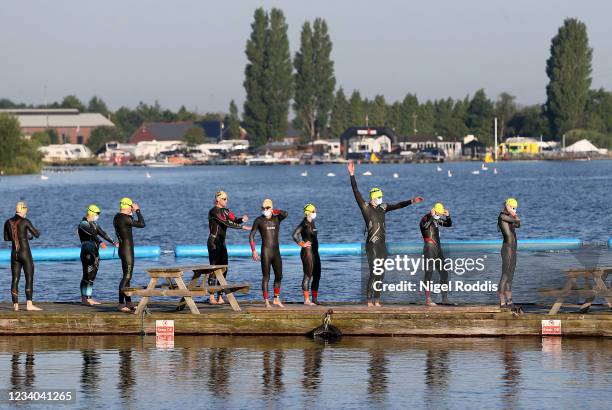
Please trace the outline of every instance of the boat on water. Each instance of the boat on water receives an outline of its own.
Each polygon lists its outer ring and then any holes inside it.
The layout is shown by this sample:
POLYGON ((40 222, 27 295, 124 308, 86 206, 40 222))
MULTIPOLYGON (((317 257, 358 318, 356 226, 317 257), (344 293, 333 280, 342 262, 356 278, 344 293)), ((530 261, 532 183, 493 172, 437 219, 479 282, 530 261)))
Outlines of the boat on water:
POLYGON ((171 158, 166 157, 158 160, 157 159, 153 160, 146 160, 142 161, 142 165, 153 168, 172 168, 186 165, 184 161, 178 161, 171 158))
POLYGON ((263 156, 259 156, 251 157, 246 159, 246 165, 278 165, 280 164, 289 165, 300 164, 300 159, 293 157, 275 157, 271 155, 267 155, 263 156))

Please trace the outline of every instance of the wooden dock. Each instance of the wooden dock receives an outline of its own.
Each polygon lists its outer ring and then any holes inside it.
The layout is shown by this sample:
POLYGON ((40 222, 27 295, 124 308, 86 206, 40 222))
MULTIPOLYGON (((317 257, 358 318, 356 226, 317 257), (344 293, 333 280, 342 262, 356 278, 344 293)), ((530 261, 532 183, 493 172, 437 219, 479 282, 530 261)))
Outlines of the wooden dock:
POLYGON ((10 303, 0 303, 0 335, 120 335, 155 334, 155 320, 174 320, 176 335, 305 335, 322 324, 323 317, 329 309, 333 309, 332 323, 341 329, 344 335, 379 336, 540 336, 542 320, 561 319, 562 336, 597 336, 612 337, 612 311, 604 306, 593 306, 591 312, 584 314, 575 313, 579 306, 566 306, 557 314, 549 315, 547 306, 523 305, 525 313, 518 317, 507 311, 500 311, 497 306, 485 305, 442 306, 428 307, 421 305, 389 305, 379 308, 367 308, 363 305, 340 303, 311 307, 300 304, 287 304, 285 309, 275 308, 267 309, 260 303, 241 302, 244 311, 235 312, 228 305, 214 306, 197 303, 202 314, 194 315, 186 311, 175 311, 176 303, 149 303, 150 311, 140 316, 117 312, 115 304, 105 303, 94 308, 75 303, 38 303, 44 310, 40 312, 12 311, 10 303))

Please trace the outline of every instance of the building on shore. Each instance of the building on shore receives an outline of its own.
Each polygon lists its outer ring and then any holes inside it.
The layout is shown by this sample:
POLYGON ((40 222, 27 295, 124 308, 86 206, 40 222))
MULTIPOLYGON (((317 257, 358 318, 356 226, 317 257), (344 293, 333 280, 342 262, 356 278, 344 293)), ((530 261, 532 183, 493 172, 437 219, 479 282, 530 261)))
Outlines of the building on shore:
POLYGON ((82 144, 50 144, 52 145, 43 146, 38 148, 43 155, 43 162, 62 162, 73 161, 83 159, 89 159, 93 157, 93 154, 89 148, 82 144))
POLYGON ((398 137, 397 144, 404 151, 415 151, 424 154, 430 154, 433 156, 442 156, 447 159, 454 159, 460 157, 462 154, 462 143, 459 141, 453 141, 443 138, 445 137, 423 134, 416 134, 414 135, 398 137))
POLYGON ((340 139, 340 147, 341 153, 347 159, 363 159, 367 157, 372 153, 381 154, 385 152, 390 152, 393 144, 397 142, 398 138, 397 134, 389 127, 370 127, 364 126, 362 127, 350 127, 341 134, 340 139))
POLYGON ((97 113, 81 113, 76 109, 37 109, 25 108, 23 109, 1 109, 0 113, 6 113, 14 115, 18 120, 20 124, 22 133, 27 136, 31 136, 35 133, 45 131, 51 129, 55 131, 59 137, 61 143, 78 144, 86 144, 90 138, 92 130, 98 127, 114 127, 115 125, 108 119, 101 114, 97 113))
POLYGON ((341 154, 341 143, 339 139, 318 139, 313 142, 313 154, 317 156, 325 157, 326 156, 335 157, 339 157, 341 154))
POLYGON ((507 138, 504 142, 499 145, 499 149, 498 153, 501 155, 505 155, 536 154, 540 154, 540 142, 532 138, 524 137, 518 137, 511 137, 507 138))
POLYGON ((196 126, 194 122, 190 121, 185 121, 181 122, 145 122, 134 132, 130 138, 130 143, 137 144, 141 142, 162 141, 183 141, 184 138, 187 131, 196 126))

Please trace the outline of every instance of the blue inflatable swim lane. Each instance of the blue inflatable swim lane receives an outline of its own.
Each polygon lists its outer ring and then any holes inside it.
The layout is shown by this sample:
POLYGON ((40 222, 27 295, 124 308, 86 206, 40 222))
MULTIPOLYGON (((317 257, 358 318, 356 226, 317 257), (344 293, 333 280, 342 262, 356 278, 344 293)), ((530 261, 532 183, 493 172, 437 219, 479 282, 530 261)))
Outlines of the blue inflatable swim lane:
MULTIPOLYGON (((80 248, 76 247, 70 248, 32 248, 32 254, 34 261, 61 261, 80 260, 80 248)), ((157 259, 161 254, 161 248, 158 246, 135 246, 135 258, 144 258, 157 259)), ((108 245, 107 249, 100 249, 100 259, 119 259, 117 248, 108 245)), ((10 262, 11 249, 2 249, 0 252, 0 262, 10 262)))
MULTIPOLYGON (((577 238, 552 238, 550 239, 519 239, 518 250, 539 251, 580 249, 583 241, 577 238)), ((450 251, 462 251, 481 252, 500 251, 502 240, 450 240, 442 242, 443 249, 450 251)), ((359 242, 350 242, 348 243, 319 243, 319 251, 320 255, 361 255, 363 243, 359 242)), ((390 254, 421 254, 423 247, 423 242, 388 242, 388 249, 390 254)), ((208 251, 206 245, 177 245, 175 249, 175 256, 189 258, 208 257, 208 251)), ((232 257, 251 257, 251 250, 249 245, 227 245, 228 255, 232 257)), ((295 244, 280 245, 281 256, 292 256, 299 255, 301 249, 295 244)))

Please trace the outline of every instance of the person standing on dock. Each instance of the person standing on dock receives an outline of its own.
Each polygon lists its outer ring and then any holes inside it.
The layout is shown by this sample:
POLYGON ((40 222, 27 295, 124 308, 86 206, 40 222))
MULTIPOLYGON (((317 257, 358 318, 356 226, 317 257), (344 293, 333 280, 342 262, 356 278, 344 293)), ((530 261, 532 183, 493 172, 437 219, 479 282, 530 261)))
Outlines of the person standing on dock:
POLYGON ((100 303, 92 298, 93 286, 99 267, 99 247, 106 249, 106 244, 100 238, 100 237, 114 246, 119 246, 97 223, 101 210, 97 205, 91 204, 87 209, 87 213, 78 226, 78 233, 81 244, 80 258, 82 263, 83 273, 82 279, 80 284, 81 298, 83 304, 88 305, 96 305, 100 303))
POLYGON ((418 203, 423 201, 423 197, 415 197, 411 199, 394 204, 383 203, 382 199, 383 195, 382 191, 378 188, 372 188, 370 191, 370 198, 369 203, 365 201, 358 189, 354 173, 355 171, 355 164, 349 161, 347 168, 350 178, 351 185, 355 198, 360 209, 366 225, 367 232, 366 247, 365 245, 369 269, 369 277, 366 291, 367 307, 380 306, 380 291, 375 290, 375 282, 380 282, 381 286, 384 278, 384 272, 378 276, 374 272, 374 261, 378 259, 384 260, 387 256, 386 239, 385 214, 388 212, 406 207, 414 203, 418 203))
POLYGON ((11 268, 12 276, 11 293, 14 311, 19 311, 18 298, 18 287, 22 268, 23 268, 25 279, 26 310, 31 311, 43 310, 34 305, 32 301, 33 295, 33 287, 34 265, 31 250, 29 244, 29 240, 33 237, 38 238, 40 233, 26 217, 28 208, 25 202, 21 201, 16 204, 16 214, 5 222, 4 227, 4 241, 12 241, 11 258, 11 268))
POLYGON ((304 296, 304 305, 318 305, 318 291, 321 274, 321 263, 318 248, 317 229, 314 222, 317 216, 316 207, 310 203, 304 206, 304 217, 302 221, 294 231, 292 237, 295 242, 301 247, 300 256, 302 261, 304 274, 302 282, 302 288, 304 296), (312 301, 310 300, 309 293, 310 283, 312 279, 312 301))
MULTIPOLYGON (((208 215, 209 227, 209 235, 207 243, 209 262, 212 265, 228 265, 228 254, 225 242, 227 228, 250 230, 251 228, 242 224, 248 221, 248 216, 244 215, 240 218, 236 218, 233 212, 227 209, 228 197, 227 193, 223 191, 218 191, 215 195, 215 205, 210 210, 208 215)), ((210 295, 210 304, 223 304, 222 292, 218 292, 218 302, 212 292, 210 295)), ((213 286, 217 284, 217 279, 211 276, 209 279, 209 285, 213 286)), ((223 274, 227 276, 227 269, 223 274)))
POLYGON ((262 204, 262 215, 256 218, 253 224, 249 237, 253 260, 257 261, 261 260, 262 278, 262 289, 265 305, 268 309, 270 306, 268 298, 268 284, 270 277, 270 266, 274 271, 274 295, 273 304, 280 307, 284 307, 280 299, 280 290, 282 278, 282 262, 279 245, 279 236, 280 224, 289 214, 285 211, 273 209, 273 203, 271 199, 265 199, 262 204), (262 239, 261 249, 261 259, 255 249, 255 236, 258 230, 262 239))
POLYGON ((508 198, 505 202, 503 208, 498 217, 498 229, 502 234, 503 238, 503 242, 501 250, 502 268, 502 272, 498 288, 500 303, 500 308, 509 308, 514 310, 511 288, 517 260, 517 237, 515 229, 520 227, 520 219, 516 211, 518 206, 518 201, 514 198, 508 198))
POLYGON ((119 244, 119 249, 118 253, 121 260, 123 274, 119 286, 119 310, 127 313, 131 312, 134 308, 131 302, 131 297, 127 296, 123 293, 123 288, 129 287, 133 272, 134 264, 134 247, 132 229, 133 227, 140 228, 145 228, 145 222, 141 212, 140 207, 129 198, 125 197, 120 200, 120 212, 115 215, 113 222, 119 244), (135 211, 138 220, 132 219, 135 211))
MULTIPOLYGON (((422 217, 420 223, 420 228, 424 242, 423 254, 425 267, 425 274, 424 281, 426 286, 430 287, 433 285, 432 278, 434 267, 436 268, 440 276, 440 284, 448 286, 448 273, 444 267, 444 257, 441 246, 438 226, 452 227, 452 220, 449 212, 442 203, 436 203, 429 213, 422 217)), ((436 306, 432 299, 430 290, 425 290, 426 300, 425 304, 428 306, 436 306)), ((448 295, 448 290, 442 290, 443 304, 449 304, 448 295)))

